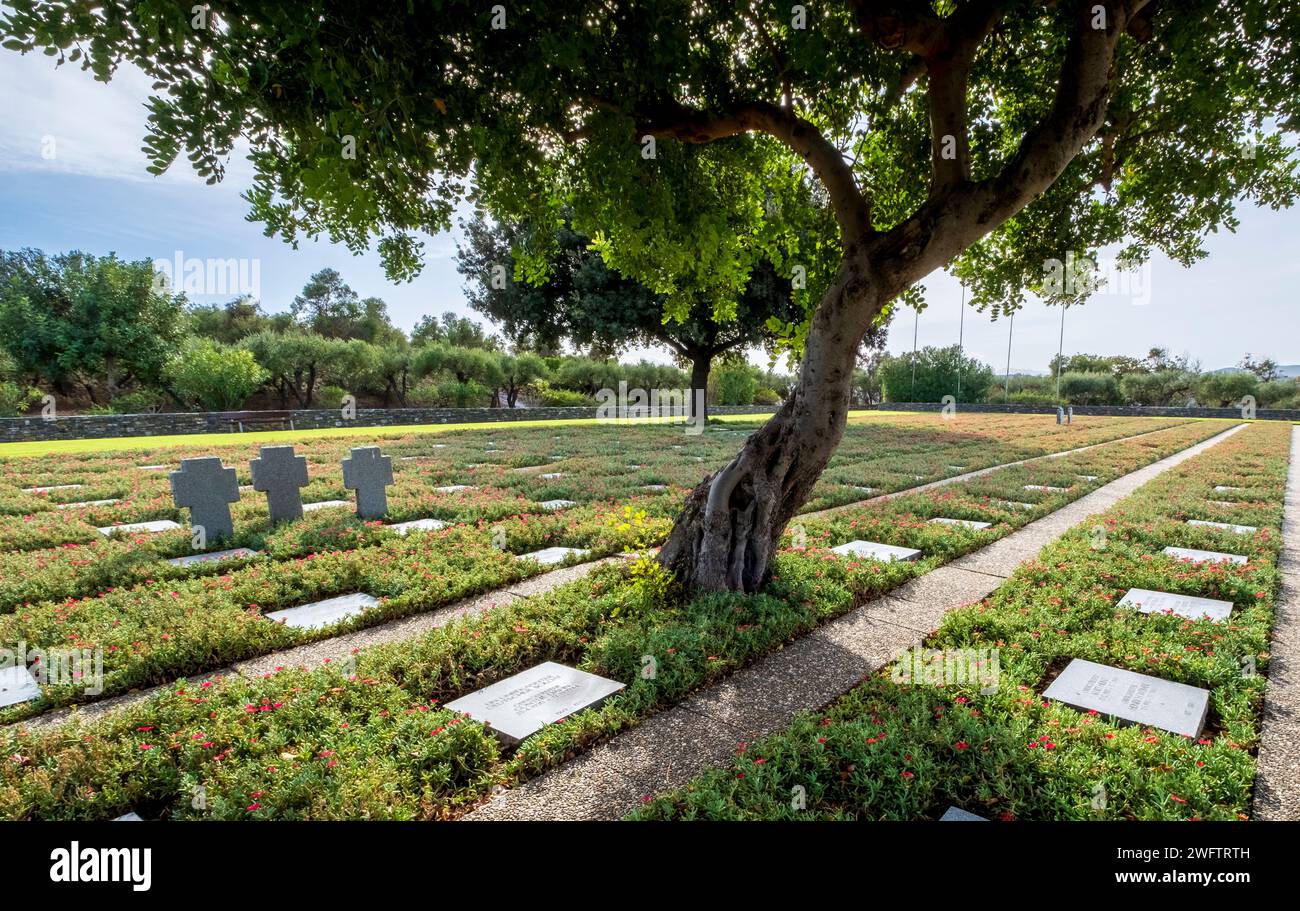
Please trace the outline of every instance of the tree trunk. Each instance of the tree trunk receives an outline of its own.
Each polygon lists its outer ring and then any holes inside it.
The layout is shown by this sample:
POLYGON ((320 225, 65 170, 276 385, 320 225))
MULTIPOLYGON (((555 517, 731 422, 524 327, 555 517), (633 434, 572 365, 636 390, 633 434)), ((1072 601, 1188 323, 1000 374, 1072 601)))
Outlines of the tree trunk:
POLYGON ((704 414, 701 419, 707 419, 707 398, 708 380, 711 369, 712 355, 711 351, 697 349, 691 352, 691 388, 687 407, 693 415, 697 394, 696 390, 703 390, 704 414))
POLYGON ((845 427, 856 350, 868 321, 884 304, 883 294, 870 282, 864 262, 846 260, 839 277, 820 304, 810 327, 799 377, 787 400, 768 423, 751 437, 730 464, 704 480, 687 499, 660 554, 659 562, 690 590, 755 592, 765 583, 784 528, 809 497, 813 487, 839 444, 845 427))

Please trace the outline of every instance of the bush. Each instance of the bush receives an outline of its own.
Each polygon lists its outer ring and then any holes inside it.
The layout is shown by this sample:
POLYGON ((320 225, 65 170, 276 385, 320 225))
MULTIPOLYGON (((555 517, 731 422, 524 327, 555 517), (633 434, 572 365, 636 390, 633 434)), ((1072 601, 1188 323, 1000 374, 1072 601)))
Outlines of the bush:
POLYGON ((32 388, 25 388, 13 382, 3 381, 0 385, 0 417, 14 417, 23 415, 33 403, 41 398, 41 394, 39 390, 32 388))
POLYGON ((1203 375, 1197 385, 1196 393, 1199 403, 1204 406, 1215 407, 1237 407, 1243 398, 1248 395, 1258 397, 1260 382, 1254 374, 1243 372, 1213 373, 1203 375))
POLYGON ((571 390, 556 388, 538 383, 539 400, 542 406, 555 407, 579 407, 593 404, 592 399, 583 393, 571 390))
POLYGON ((1159 370, 1151 373, 1138 372, 1126 374, 1120 379, 1121 392, 1126 403, 1137 405, 1156 406, 1184 406, 1192 397, 1197 378, 1192 374, 1182 370, 1159 370))
POLYGON ((995 381, 992 369, 978 360, 963 356, 958 345, 944 348, 926 347, 915 354, 915 384, 913 384, 913 357, 911 353, 900 356, 887 355, 881 361, 879 372, 884 402, 941 402, 944 396, 950 395, 962 402, 983 402, 995 381))
POLYGON ((1061 396, 1063 401, 1076 405, 1114 405, 1122 403, 1120 385, 1116 377, 1108 373, 1088 372, 1068 372, 1062 375, 1060 382, 1061 396))
POLYGON ((165 373, 179 397, 188 404, 209 411, 236 410, 262 383, 268 376, 249 350, 227 346, 208 339, 190 338, 179 354, 167 363, 165 373))
POLYGON ((761 388, 755 394, 753 398, 753 403, 757 405, 763 405, 767 406, 780 404, 781 398, 776 390, 768 388, 761 388))
POLYGON ((338 409, 342 407, 344 398, 349 395, 348 391, 338 386, 328 385, 320 388, 316 397, 316 404, 320 407, 326 409, 338 409))
POLYGON ((1011 393, 1008 400, 1011 404, 1045 405, 1053 405, 1057 404, 1057 400, 1054 394, 1032 390, 1026 390, 1011 393))
POLYGON ((159 412, 166 404, 166 397, 162 392, 152 389, 140 389, 117 396, 113 399, 110 406, 111 413, 118 414, 146 414, 159 412))
POLYGON ((755 395, 758 390, 758 371, 749 364, 741 362, 723 363, 713 371, 710 384, 713 388, 712 398, 715 404, 740 406, 753 404, 755 395))
POLYGON ((1259 407, 1276 408, 1295 407, 1295 402, 1300 399, 1300 385, 1295 380, 1285 379, 1260 384, 1256 393, 1259 407), (1292 404, 1283 404, 1288 402, 1292 404))
POLYGON ((438 406, 458 408, 486 407, 493 390, 472 379, 463 381, 451 379, 438 384, 436 398, 438 406))

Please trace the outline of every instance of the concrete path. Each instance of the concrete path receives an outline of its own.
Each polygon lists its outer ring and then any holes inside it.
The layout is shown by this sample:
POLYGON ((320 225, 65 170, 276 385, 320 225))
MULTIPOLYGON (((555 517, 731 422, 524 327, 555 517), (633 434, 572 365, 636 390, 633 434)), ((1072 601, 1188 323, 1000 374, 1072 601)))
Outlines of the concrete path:
POLYGON ((730 761, 739 742, 754 740, 786 728, 797 713, 822 708, 906 650, 920 645, 946 612, 988 596, 1013 570, 1071 527, 1108 508, 1160 474, 1197 455, 1247 426, 1240 425, 1109 483, 979 551, 915 579, 886 596, 871 601, 587 753, 492 800, 464 817, 468 820, 616 820, 635 808, 644 796, 684 785, 706 768, 730 761))
POLYGON ((1263 820, 1300 820, 1300 427, 1293 427, 1284 512, 1280 561, 1281 591, 1276 608, 1258 757, 1253 808, 1253 818, 1263 820))

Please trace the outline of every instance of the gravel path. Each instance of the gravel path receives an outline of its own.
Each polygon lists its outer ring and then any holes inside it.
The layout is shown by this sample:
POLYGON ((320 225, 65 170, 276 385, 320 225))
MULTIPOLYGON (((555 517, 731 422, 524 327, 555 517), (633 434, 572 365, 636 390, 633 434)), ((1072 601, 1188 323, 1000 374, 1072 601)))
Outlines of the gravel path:
POLYGON ((1283 523, 1283 547, 1280 558, 1281 588, 1273 630, 1253 807, 1253 818, 1264 820, 1300 820, 1300 427, 1293 427, 1283 523))

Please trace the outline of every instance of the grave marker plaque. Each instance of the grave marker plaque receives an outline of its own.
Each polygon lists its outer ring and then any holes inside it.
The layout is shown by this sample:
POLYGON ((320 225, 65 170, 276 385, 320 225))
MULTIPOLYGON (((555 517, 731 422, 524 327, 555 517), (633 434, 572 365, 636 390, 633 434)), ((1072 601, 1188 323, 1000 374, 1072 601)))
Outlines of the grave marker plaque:
POLYGON ((413 531, 427 531, 438 530, 446 526, 446 522, 433 518, 426 518, 394 524, 388 527, 395 533, 404 536, 413 531))
POLYGON ((546 662, 448 703, 445 708, 463 714, 486 725, 507 745, 514 745, 547 726, 585 709, 597 706, 610 696, 624 688, 624 684, 553 662, 546 662))
POLYGON ((41 696, 41 690, 39 684, 26 667, 19 665, 11 665, 0 670, 0 708, 6 707, 34 700, 41 696))
POLYGON ((580 556, 586 555, 588 551, 580 549, 558 546, 553 546, 537 551, 520 555, 517 559, 531 559, 543 565, 553 565, 563 562, 569 555, 580 556))
POLYGON ((843 555, 856 557, 873 559, 888 562, 899 560, 908 561, 917 559, 921 555, 921 551, 915 549, 859 540, 855 540, 832 548, 832 552, 843 555))
POLYGON ((227 550, 184 556, 170 559, 166 562, 174 566, 183 567, 235 558, 256 556, 258 551, 241 547, 227 550))
POLYGON ((950 806, 941 817, 939 821, 988 821, 987 819, 954 806, 950 806))
POLYGON ((991 527, 991 523, 973 520, 939 517, 928 520, 932 524, 939 524, 958 525, 967 527, 978 530, 991 527))
POLYGON ((108 536, 118 532, 129 534, 142 533, 158 533, 173 530, 179 530, 183 526, 171 520, 153 520, 143 522, 101 527, 97 529, 101 534, 108 536))
POLYGON ((1203 727, 1208 711, 1209 692, 1204 689, 1081 659, 1073 659, 1042 694, 1046 698, 1053 699, 1081 711, 1094 710, 1117 720, 1150 726, 1189 737, 1196 737, 1203 727))
POLYGON ((266 618, 276 622, 283 620, 286 626, 303 629, 316 629, 332 625, 344 619, 354 616, 379 603, 378 599, 366 593, 353 593, 276 611, 266 614, 266 618))
POLYGON ((1258 531, 1255 526, 1191 519, 1186 524, 1195 526, 1210 527, 1231 531, 1238 534, 1249 534, 1258 531))
POLYGON ((1207 618, 1217 622, 1227 618, 1234 606, 1231 602, 1187 595, 1135 588, 1129 590, 1118 605, 1132 607, 1144 613, 1171 613, 1191 619, 1202 619, 1207 618))
POLYGON ((1240 565, 1248 563, 1248 557, 1244 555, 1170 546, 1163 549, 1164 554, 1179 559, 1194 562, 1228 562, 1240 565))

